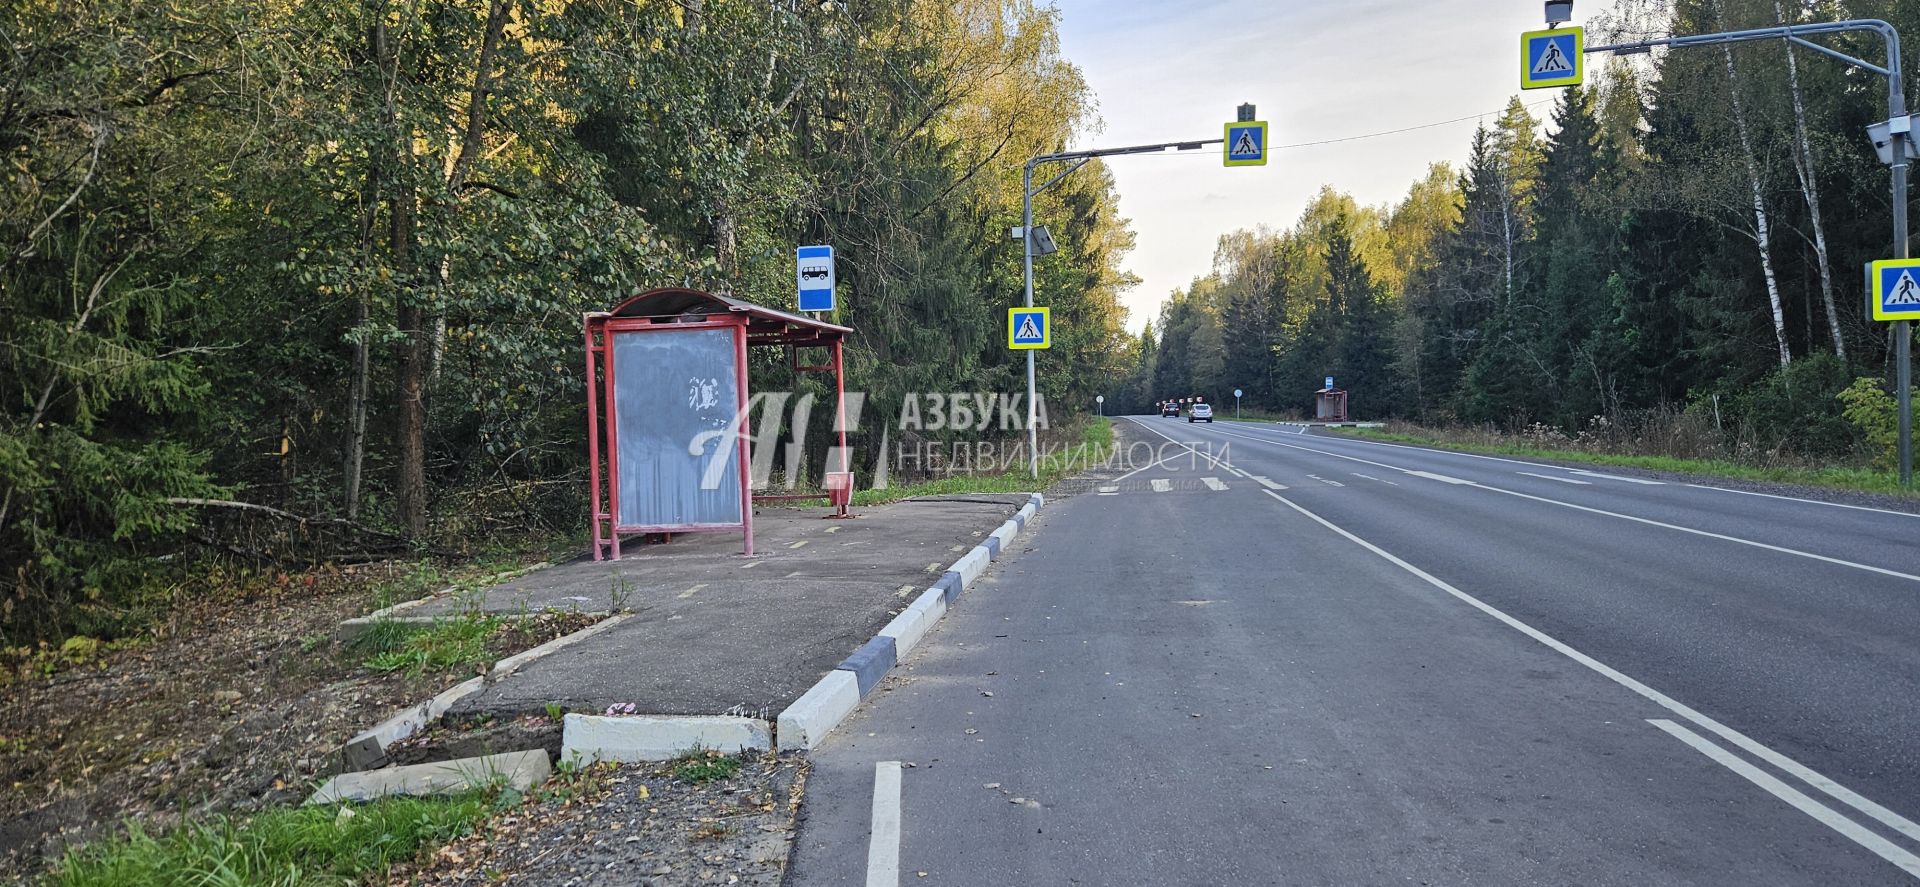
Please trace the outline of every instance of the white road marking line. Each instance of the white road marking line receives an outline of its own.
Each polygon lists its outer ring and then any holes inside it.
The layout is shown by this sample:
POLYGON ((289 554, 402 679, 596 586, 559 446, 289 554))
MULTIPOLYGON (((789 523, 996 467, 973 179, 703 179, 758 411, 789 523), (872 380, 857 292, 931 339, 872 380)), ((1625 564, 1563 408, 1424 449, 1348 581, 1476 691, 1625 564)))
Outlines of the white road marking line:
POLYGON ((1259 483, 1264 487, 1271 490, 1285 490, 1289 487, 1277 483, 1264 476, 1248 476, 1253 480, 1259 483))
POLYGON ((678 595, 678 599, 688 599, 709 585, 703 583, 695 585, 678 595))
POLYGON ((1218 478, 1214 477, 1205 477, 1201 479, 1203 484, 1213 491, 1225 491, 1228 489, 1227 485, 1218 478))
POLYGON ((1862 511, 1911 518, 1920 518, 1920 514, 1863 506, 1815 500, 1798 497, 1777 495, 1697 484, 1685 484, 1691 488, 1773 499, 1845 509, 1862 511))
POLYGON ((1330 480, 1314 475, 1308 475, 1309 478, 1320 482, 1324 484, 1336 487, 1344 487, 1345 485, 1339 482, 1330 480))
POLYGON ((1109 485, 1105 486, 1100 486, 1097 491, 1102 494, 1115 494, 1119 492, 1119 487, 1116 485, 1109 485))
MULTIPOLYGON (((1920 583, 1920 576, 1756 541, 1605 510, 1468 481, 1464 485, 1525 499, 1684 533, 1733 543, 1920 583)), ((1310 452, 1420 476, 1424 473, 1335 453, 1268 440, 1273 445, 1310 452)))
POLYGON ((1644 485, 1665 485, 1665 482, 1606 474, 1580 469, 1567 469, 1575 473, 1584 476, 1644 485))
POLYGON ((1244 478, 1251 477, 1247 473, 1240 469, 1236 468, 1232 468, 1228 470, 1235 475, 1244 478))
POLYGON ((788 546, 791 549, 798 549, 807 546, 812 540, 800 540, 788 546))
POLYGON ((937 573, 942 571, 940 563, 930 563, 924 571, 928 573, 937 573))
POLYGON ((824 532, 827 534, 833 534, 838 532, 844 527, 837 525, 826 528, 824 532))
POLYGON ((1408 475, 1437 481, 1454 485, 1477 485, 1475 482, 1424 471, 1404 471, 1408 475))
MULTIPOLYGON (((1215 467, 1225 470, 1232 470, 1232 466, 1208 453, 1202 453, 1191 444, 1183 443, 1139 420, 1132 419, 1135 423, 1198 456, 1209 461, 1210 467, 1215 467)), ((1166 457, 1163 456, 1152 461, 1147 465, 1129 472, 1115 480, 1121 481, 1163 462, 1166 457)))
POLYGON ((751 569, 756 567, 763 563, 762 561, 750 561, 743 566, 742 569, 751 569))
POLYGON ((1648 723, 1677 738, 1709 758, 1784 801, 1790 805, 1912 875, 1920 878, 1920 858, 1796 789, 1681 725, 1662 719, 1649 719, 1648 723))
POLYGON ((883 761, 875 764, 875 785, 871 811, 871 824, 866 883, 867 887, 899 887, 899 856, 901 837, 901 796, 902 766, 900 761, 883 761))
POLYGON ((1152 479, 1150 483, 1152 490, 1157 493, 1164 493, 1171 491, 1171 482, 1167 479, 1152 479))
POLYGON ((1591 481, 1587 481, 1564 477, 1530 472, 1515 472, 1520 475, 1561 482, 1564 483, 1578 485, 1592 485, 1591 481))
POLYGON ((1389 481, 1369 475, 1356 472, 1352 472, 1353 476, 1389 485, 1399 486, 1398 482, 1389 481))
POLYGON ((1783 771, 1912 839, 1920 841, 1920 826, 1881 805, 1862 796, 1788 757, 1616 670, 1462 591, 1291 501, 1267 490, 1269 496, 1343 537, 1521 633, 1727 741, 1783 771))

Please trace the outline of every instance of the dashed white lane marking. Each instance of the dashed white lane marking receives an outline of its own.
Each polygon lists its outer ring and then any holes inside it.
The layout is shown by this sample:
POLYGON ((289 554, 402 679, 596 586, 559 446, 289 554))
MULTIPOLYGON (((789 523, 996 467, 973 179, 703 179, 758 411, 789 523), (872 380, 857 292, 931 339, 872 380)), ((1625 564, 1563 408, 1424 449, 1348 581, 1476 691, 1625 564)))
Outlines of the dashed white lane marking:
POLYGON ((1110 495, 1117 494, 1120 488, 1116 485, 1108 485, 1097 488, 1099 493, 1105 495, 1110 495))
POLYGON ((800 540, 788 546, 791 549, 798 549, 807 546, 812 540, 800 540))
POLYGON ((1150 483, 1152 490, 1157 493, 1164 493, 1171 491, 1171 481, 1167 479, 1151 479, 1150 483))
POLYGON ((1583 476, 1643 485, 1665 485, 1664 482, 1605 474, 1581 469, 1568 469, 1572 472, 1583 476))
POLYGON ((1579 485, 1592 485, 1591 481, 1587 481, 1564 477, 1530 472, 1515 472, 1520 475, 1527 476, 1570 484, 1579 485))
POLYGON ((1472 596, 1276 493, 1266 492, 1275 500, 1431 585, 1521 633, 1728 742, 1913 840, 1920 840, 1920 825, 1837 783, 1827 777, 1611 667, 1472 596))
POLYGON ((1386 480, 1357 472, 1352 472, 1353 476, 1368 480, 1390 485, 1398 486, 1399 484, 1395 482, 1386 480))
POLYGON ((1264 487, 1271 490, 1285 490, 1289 487, 1277 483, 1264 476, 1251 476, 1250 474, 1249 478, 1259 483, 1264 487))
POLYGON ((1343 487, 1346 486, 1342 483, 1323 478, 1317 475, 1308 475, 1309 478, 1330 486, 1339 487, 1343 487))
POLYGON ((1203 484, 1213 491, 1225 491, 1228 489, 1227 485, 1218 478, 1214 477, 1205 477, 1201 479, 1203 484))
POLYGON ((678 595, 678 599, 686 599, 690 598, 709 585, 703 583, 695 585, 678 595))
POLYGON ((1920 858, 1898 846, 1843 815, 1685 727, 1666 719, 1649 719, 1648 723, 1675 737, 1706 756, 1804 813, 1912 875, 1920 878, 1920 858))
POLYGON ((1422 471, 1406 471, 1409 476, 1424 478, 1454 485, 1474 485, 1474 482, 1435 473, 1422 471))
POLYGON ((871 811, 870 839, 866 883, 867 887, 899 887, 899 856, 901 837, 901 782, 902 764, 898 761, 882 761, 875 764, 875 785, 871 811))

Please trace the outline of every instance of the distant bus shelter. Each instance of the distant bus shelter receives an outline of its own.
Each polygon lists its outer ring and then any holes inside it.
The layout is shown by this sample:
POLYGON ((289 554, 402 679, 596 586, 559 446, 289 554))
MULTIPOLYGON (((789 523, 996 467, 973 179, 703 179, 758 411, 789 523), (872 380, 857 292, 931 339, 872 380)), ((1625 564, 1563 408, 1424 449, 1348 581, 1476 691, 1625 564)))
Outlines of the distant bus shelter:
POLYGON ((1348 392, 1330 388, 1317 391, 1315 397, 1315 417, 1317 421, 1338 422, 1348 422, 1348 392))
POLYGON ((746 555, 753 554, 753 501, 747 406, 751 404, 747 356, 749 347, 787 347, 797 372, 832 372, 835 382, 841 470, 826 475, 823 494, 766 496, 761 499, 829 498, 844 517, 853 487, 845 442, 844 338, 852 329, 698 290, 670 288, 636 294, 609 311, 585 314, 592 536, 594 559, 620 559, 622 536, 740 530, 746 555), (827 364, 801 366, 802 349, 827 348, 827 364))

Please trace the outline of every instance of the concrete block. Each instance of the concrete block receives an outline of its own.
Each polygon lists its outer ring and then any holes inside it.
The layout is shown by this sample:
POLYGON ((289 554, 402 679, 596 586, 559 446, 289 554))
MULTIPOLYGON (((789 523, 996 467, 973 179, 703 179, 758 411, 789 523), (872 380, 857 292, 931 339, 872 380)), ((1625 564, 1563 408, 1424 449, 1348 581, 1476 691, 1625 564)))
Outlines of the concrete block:
POLYGON ((1037 514, 1038 508, 1031 500, 1027 505, 1023 506, 1016 515, 1015 519, 1020 522, 1023 528, 1025 523, 1029 521, 1037 514))
POLYGON ((945 613, 947 605, 944 591, 938 588, 928 590, 907 609, 881 630, 880 634, 894 639, 896 661, 904 660, 945 613))
POLYGON ((607 717, 569 713, 564 717, 562 759, 584 764, 602 761, 625 763, 670 760, 692 749, 711 749, 731 754, 746 750, 769 750, 772 745, 770 730, 764 720, 741 717, 687 717, 665 716, 607 717))
POLYGON ((998 540, 1000 544, 1000 550, 1004 551, 1011 547, 1013 541, 1020 531, 1020 525, 1014 521, 1009 520, 991 534, 989 538, 998 540))
POLYGON ((384 746, 376 735, 363 734, 341 748, 341 758, 342 772, 354 772, 378 769, 387 765, 388 761, 384 746))
POLYGON ((836 669, 825 676, 777 717, 778 747, 784 750, 800 750, 816 748, 857 706, 860 700, 858 682, 853 673, 836 669))
POLYGON ((377 742, 383 749, 394 742, 407 738, 440 718, 458 702, 466 697, 482 690, 485 685, 485 679, 476 677, 449 688, 428 701, 407 709, 376 726, 355 736, 349 743, 349 747, 360 745, 370 739, 377 742))
POLYGON ((964 584, 961 574, 952 570, 947 570, 933 588, 942 592, 947 603, 951 604, 957 599, 964 588, 964 584))
POLYGON ((894 638, 883 634, 869 640, 837 666, 838 670, 855 674, 859 693, 862 697, 871 690, 897 662, 897 656, 894 638))
POLYGON ((308 799, 307 804, 327 804, 345 801, 369 801, 393 795, 419 796, 454 794, 501 784, 524 792, 545 781, 551 773, 551 764, 545 750, 536 749, 473 758, 338 775, 330 779, 308 799))
POLYGON ((963 589, 969 586, 982 575, 991 562, 992 556, 984 546, 976 546, 953 564, 949 569, 960 574, 963 589))
POLYGON ((994 535, 990 535, 982 542, 982 547, 986 548, 989 554, 990 558, 997 558, 1004 547, 1000 537, 994 535))
POLYGON ((1037 510, 1045 508, 1045 496, 1040 493, 1031 493, 1029 503, 1037 510))

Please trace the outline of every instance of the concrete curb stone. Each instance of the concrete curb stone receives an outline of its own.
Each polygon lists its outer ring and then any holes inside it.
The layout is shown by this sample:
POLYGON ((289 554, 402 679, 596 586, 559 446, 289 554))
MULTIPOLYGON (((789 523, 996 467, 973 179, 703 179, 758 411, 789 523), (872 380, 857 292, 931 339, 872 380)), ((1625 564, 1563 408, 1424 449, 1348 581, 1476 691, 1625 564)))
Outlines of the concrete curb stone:
POLYGON ((584 765, 597 762, 633 763, 670 760, 690 750, 711 749, 730 754, 748 750, 769 750, 772 745, 770 728, 764 720, 742 717, 658 716, 610 717, 570 713, 564 716, 561 760, 584 765))
POLYGON ((877 685, 886 672, 903 660, 958 598, 1012 542, 1045 504, 1044 495, 1034 492, 1019 512, 989 535, 984 544, 975 546, 944 572, 939 580, 909 607, 778 716, 776 738, 779 749, 813 749, 856 708, 861 698, 877 685))
POLYGON ((328 780, 305 803, 309 805, 338 803, 345 801, 370 801, 394 795, 416 796, 454 794, 501 784, 523 792, 545 781, 553 771, 546 750, 535 749, 473 758, 413 765, 373 771, 340 774, 328 780))

